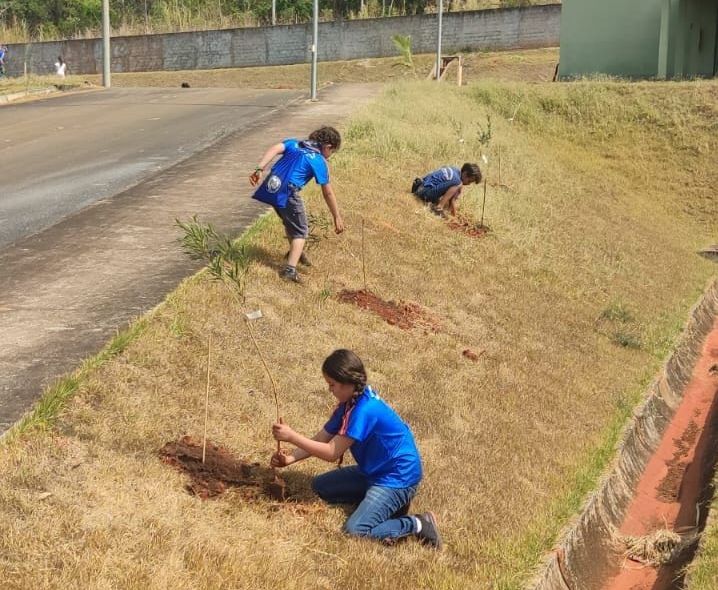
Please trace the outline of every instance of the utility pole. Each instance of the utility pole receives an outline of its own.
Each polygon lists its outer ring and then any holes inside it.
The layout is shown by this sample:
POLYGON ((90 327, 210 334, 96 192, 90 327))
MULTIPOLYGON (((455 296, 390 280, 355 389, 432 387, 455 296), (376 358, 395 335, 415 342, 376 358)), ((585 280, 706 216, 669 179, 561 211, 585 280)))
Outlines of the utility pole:
POLYGON ((318 45, 318 31, 319 9, 319 4, 318 0, 313 0, 313 33, 312 52, 311 75, 311 101, 317 101, 317 67, 318 45))
POLYGON ((276 0, 272 0, 271 11, 271 22, 272 26, 276 26, 276 0))
POLYGON ((111 87, 110 58, 110 25, 109 0, 102 0, 102 16, 103 38, 103 85, 106 89, 111 87))
POLYGON ((438 36, 437 47, 436 70, 436 78, 437 82, 441 81, 440 75, 441 71, 442 59, 442 27, 443 5, 443 0, 439 0, 438 13, 438 36))

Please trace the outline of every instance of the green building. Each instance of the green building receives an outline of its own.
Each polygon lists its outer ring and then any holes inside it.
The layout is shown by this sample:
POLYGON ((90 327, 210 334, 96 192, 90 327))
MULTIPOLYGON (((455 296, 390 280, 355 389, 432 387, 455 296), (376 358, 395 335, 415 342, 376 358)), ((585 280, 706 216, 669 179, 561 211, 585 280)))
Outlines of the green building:
POLYGON ((711 77, 718 73, 718 0, 563 0, 561 19, 559 76, 563 78, 602 73, 624 77, 641 78, 645 77, 670 78, 711 77))

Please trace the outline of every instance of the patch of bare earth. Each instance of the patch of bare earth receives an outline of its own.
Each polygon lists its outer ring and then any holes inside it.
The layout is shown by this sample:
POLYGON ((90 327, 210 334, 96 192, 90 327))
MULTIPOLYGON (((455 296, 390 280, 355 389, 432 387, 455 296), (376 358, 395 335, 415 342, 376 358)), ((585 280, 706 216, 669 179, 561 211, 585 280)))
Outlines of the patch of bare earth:
POLYGON ((363 289, 359 290, 342 290, 337 297, 339 301, 353 304, 359 307, 373 312, 390 324, 406 330, 416 327, 420 327, 435 332, 440 331, 440 322, 432 313, 415 302, 393 301, 385 301, 370 291, 363 289))
POLYGON ((480 238, 486 235, 491 230, 488 226, 477 223, 467 218, 458 216, 456 218, 450 219, 447 223, 448 227, 455 231, 462 233, 470 237, 476 238, 480 238))
POLYGON ((176 441, 166 443, 159 452, 162 461, 187 474, 190 480, 185 489, 205 500, 221 495, 230 487, 238 488, 246 499, 254 499, 261 495, 267 496, 273 500, 282 501, 286 500, 286 483, 274 470, 263 468, 257 463, 248 463, 233 457, 230 451, 209 441, 206 442, 205 459, 203 463, 203 443, 189 436, 185 436, 176 441))

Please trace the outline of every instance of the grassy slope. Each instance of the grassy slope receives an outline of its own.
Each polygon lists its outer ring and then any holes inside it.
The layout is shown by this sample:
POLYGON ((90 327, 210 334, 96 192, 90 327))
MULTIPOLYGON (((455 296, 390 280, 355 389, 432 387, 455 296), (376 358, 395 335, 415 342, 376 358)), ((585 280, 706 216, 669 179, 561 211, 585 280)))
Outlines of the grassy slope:
MULTIPOLYGON (((287 471, 290 484, 306 501, 295 510, 264 503, 249 505, 231 493, 216 502, 200 502, 183 492, 183 478, 158 462, 155 450, 181 434, 202 434, 206 334, 211 333, 218 352, 214 364, 210 436, 248 459, 265 460, 271 453, 272 392, 233 301, 221 288, 200 276, 184 283, 148 321, 140 336, 117 357, 87 375, 54 429, 28 432, 1 449, 0 575, 15 588, 270 588, 392 587, 397 588, 516 588, 525 580, 589 488, 610 454, 620 426, 669 349, 691 306, 716 268, 693 253, 716 237, 718 208, 711 191, 717 180, 710 153, 716 153, 716 82, 678 84, 579 83, 568 85, 485 84, 464 89, 420 83, 396 85, 345 130, 346 146, 332 161, 336 188, 350 228, 344 237, 327 236, 312 249, 317 265, 304 288, 280 283, 274 273, 284 246, 279 224, 270 216, 251 238, 254 256, 245 309, 262 308, 266 318, 257 324, 258 336, 276 372, 285 420, 306 433, 319 428, 332 405, 318 369, 324 356, 338 345, 355 348, 368 364, 371 380, 414 427, 424 459, 427 476, 414 507, 438 512, 448 547, 440 557, 411 543, 395 548, 344 538, 339 531, 344 514, 315 502, 308 492, 308 477, 328 467, 314 460, 287 471), (503 179, 513 190, 488 189, 487 219, 493 234, 477 242, 453 232, 415 202, 405 189, 414 176, 443 163, 477 159, 476 123, 485 126, 487 112, 492 113, 491 162, 501 145, 503 179), (366 261, 370 286, 386 298, 419 301, 443 319, 443 332, 401 331, 331 297, 342 287, 361 287, 361 218, 365 218, 366 261), (475 365, 460 355, 466 347, 487 352, 475 365)), ((476 215, 480 193, 476 187, 462 201, 465 212, 476 215)), ((317 190, 306 191, 311 210, 323 211, 317 190)))

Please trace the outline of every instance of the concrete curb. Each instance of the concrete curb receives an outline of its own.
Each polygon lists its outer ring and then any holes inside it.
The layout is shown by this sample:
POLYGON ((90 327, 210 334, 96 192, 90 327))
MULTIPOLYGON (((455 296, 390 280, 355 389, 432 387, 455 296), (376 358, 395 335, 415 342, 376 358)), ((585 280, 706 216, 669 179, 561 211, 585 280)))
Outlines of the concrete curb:
POLYGON ((0 104, 8 103, 16 101, 26 97, 46 96, 52 93, 57 92, 61 92, 54 88, 48 88, 37 90, 24 91, 13 93, 8 94, 0 95, 0 104))
POLYGON ((556 552, 549 556, 540 573, 526 587, 532 590, 576 590, 596 587, 607 571, 611 570, 611 528, 619 526, 632 499, 637 483, 651 456, 658 447, 664 431, 682 400, 684 388, 691 379, 693 368, 700 354, 704 340, 712 329, 718 312, 718 278, 709 285, 700 301, 693 308, 679 343, 648 390, 647 399, 636 411, 625 431, 616 457, 594 493, 590 496, 576 521, 561 535, 556 552))
POLYGON ((45 88, 0 95, 0 105, 7 104, 26 98, 30 99, 43 98, 47 98, 91 91, 102 90, 102 87, 88 87, 81 85, 77 85, 69 88, 59 88, 55 86, 45 88))

